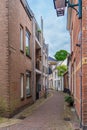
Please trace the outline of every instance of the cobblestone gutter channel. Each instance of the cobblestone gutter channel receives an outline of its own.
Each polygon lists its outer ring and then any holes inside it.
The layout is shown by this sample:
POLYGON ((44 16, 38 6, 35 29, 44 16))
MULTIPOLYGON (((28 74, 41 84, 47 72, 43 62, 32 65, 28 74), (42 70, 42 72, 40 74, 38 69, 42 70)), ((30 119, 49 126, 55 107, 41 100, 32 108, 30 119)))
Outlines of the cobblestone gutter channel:
POLYGON ((73 130, 82 130, 80 127, 80 122, 76 114, 75 109, 74 107, 67 106, 69 105, 66 103, 64 103, 64 121, 65 119, 67 123, 68 122, 72 129, 73 130))

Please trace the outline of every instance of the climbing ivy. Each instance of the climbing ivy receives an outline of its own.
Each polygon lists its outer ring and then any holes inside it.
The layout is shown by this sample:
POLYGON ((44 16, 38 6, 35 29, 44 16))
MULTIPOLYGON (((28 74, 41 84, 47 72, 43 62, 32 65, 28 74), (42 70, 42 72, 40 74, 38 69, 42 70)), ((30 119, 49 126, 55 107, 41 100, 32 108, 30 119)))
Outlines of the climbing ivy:
POLYGON ((61 65, 57 67, 58 72, 58 76, 63 76, 63 75, 67 70, 67 66, 65 65, 61 65))

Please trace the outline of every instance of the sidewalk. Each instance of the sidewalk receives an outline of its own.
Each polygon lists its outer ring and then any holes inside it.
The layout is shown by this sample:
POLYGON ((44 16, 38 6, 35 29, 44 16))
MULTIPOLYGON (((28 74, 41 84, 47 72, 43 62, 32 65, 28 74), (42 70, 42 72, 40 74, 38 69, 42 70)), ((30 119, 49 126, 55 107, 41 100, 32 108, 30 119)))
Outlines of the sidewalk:
POLYGON ((64 118, 69 121, 70 124, 73 130, 82 130, 80 127, 80 122, 76 114, 75 109, 74 107, 69 107, 65 101, 64 106, 64 118))
POLYGON ((36 101, 35 103, 28 107, 23 110, 14 116, 15 117, 9 118, 5 118, 1 117, 0 120, 0 128, 8 127, 13 125, 16 124, 23 122, 22 121, 22 119, 26 118, 31 115, 34 111, 44 103, 54 95, 51 93, 49 93, 47 98, 42 97, 42 98, 36 101))
POLYGON ((6 123, 0 124, 0 130, 73 130, 72 123, 71 119, 70 121, 67 121, 64 119, 70 116, 66 108, 65 109, 64 100, 64 94, 61 92, 56 92, 52 91, 50 96, 46 99, 43 98, 39 100, 33 105, 27 108, 23 111, 15 116, 13 117, 15 118, 10 119, 8 123, 6 123))

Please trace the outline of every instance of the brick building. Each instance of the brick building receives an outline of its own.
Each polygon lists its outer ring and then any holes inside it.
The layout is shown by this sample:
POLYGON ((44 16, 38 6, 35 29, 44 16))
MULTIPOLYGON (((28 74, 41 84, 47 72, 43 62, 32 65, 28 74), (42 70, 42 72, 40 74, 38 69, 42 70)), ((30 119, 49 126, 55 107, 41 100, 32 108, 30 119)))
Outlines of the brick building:
POLYGON ((0 94, 0 107, 1 113, 7 113, 4 115, 8 116, 24 105, 33 103, 32 96, 32 52, 32 24, 33 24, 32 20, 33 14, 30 9, 26 2, 27 1, 13 0, 1 0, 0 9, 0 25, 1 23, 0 30, 0 74, 1 72, 0 79, 0 85, 1 89, 0 94))
MULTIPOLYGON (((83 130, 86 130, 87 128, 87 82, 86 84, 87 78, 87 48, 86 41, 87 43, 87 38, 86 34, 87 32, 86 28, 87 24, 86 17, 86 12, 87 1, 85 0, 83 0, 82 3, 82 19, 78 19, 78 16, 77 16, 75 11, 74 10, 69 8, 68 11, 68 16, 67 27, 70 33, 71 41, 71 53, 70 66, 71 70, 70 71, 70 82, 71 80, 70 87, 71 85, 70 89, 74 97, 75 103, 75 108, 78 116, 80 120, 80 122, 83 128, 83 130)), ((77 3, 77 1, 73 1, 76 3, 77 3)))
POLYGON ((48 78, 48 44, 45 44, 45 41, 43 41, 43 47, 42 51, 43 65, 43 70, 42 68, 43 73, 42 77, 43 81, 43 92, 47 94, 48 86, 49 83, 48 78))
MULTIPOLYGON (((70 44, 71 46, 71 56, 69 58, 69 77, 69 87, 74 97, 75 102, 75 106, 76 112, 79 118, 81 126, 82 126, 83 130, 87 130, 87 1, 85 0, 71 0, 66 2, 69 4, 67 5, 71 8, 68 8, 67 26, 68 31, 69 29, 71 42, 70 44), (82 16, 81 18, 81 14, 82 12, 82 16), (68 3, 69 1, 70 3, 68 3), (78 4, 79 2, 79 6, 78 4), (75 6, 73 6, 74 4, 75 6), (74 7, 74 9, 72 8, 74 7), (70 5, 71 4, 71 7, 70 5)), ((64 1, 63 0, 61 5, 64 7, 63 5, 64 1)), ((56 4, 55 0, 54 0, 55 4, 56 4)), ((57 0, 57 4, 58 2, 58 0, 57 0)), ((56 8, 56 5, 55 6, 56 8)))
POLYGON ((43 34, 43 26, 42 22, 43 24, 42 20, 43 21, 41 17, 41 27, 42 25, 41 30, 35 18, 33 18, 33 44, 34 42, 33 51, 33 76, 34 92, 34 101, 38 99, 43 96, 44 96, 45 92, 45 81, 47 86, 48 79, 48 75, 47 73, 48 61, 47 63, 48 57, 48 46, 49 45, 45 44, 43 34))
POLYGON ((68 77, 68 71, 66 71, 63 76, 64 88, 64 90, 68 90, 69 89, 69 85, 68 80, 69 82, 68 77))
POLYGON ((0 9, 0 58, 0 89, 1 87, 0 94, 0 114, 7 116, 11 116, 21 108, 22 108, 26 105, 30 105, 31 104, 35 101, 37 97, 36 88, 38 77, 41 78, 41 82, 40 82, 39 86, 41 85, 43 81, 42 76, 42 65, 43 57, 41 60, 42 52, 42 47, 44 47, 38 43, 44 43, 38 41, 42 39, 41 38, 42 34, 40 32, 36 31, 37 26, 34 15, 29 6, 26 0, 1 0, 0 9), (39 53, 40 67, 37 61, 37 59, 39 53))

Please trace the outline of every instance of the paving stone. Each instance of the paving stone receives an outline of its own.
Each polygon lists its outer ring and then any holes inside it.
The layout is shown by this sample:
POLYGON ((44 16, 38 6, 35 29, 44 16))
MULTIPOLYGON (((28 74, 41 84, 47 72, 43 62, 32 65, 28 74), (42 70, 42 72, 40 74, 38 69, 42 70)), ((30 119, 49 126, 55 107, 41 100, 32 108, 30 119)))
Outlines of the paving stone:
POLYGON ((31 115, 30 115, 26 118, 17 124, 12 125, 8 127, 0 128, 0 130, 72 130, 71 127, 68 122, 64 121, 64 94, 61 92, 53 92, 53 96, 50 98, 48 100, 38 107, 37 108, 37 109, 33 111, 31 115))

